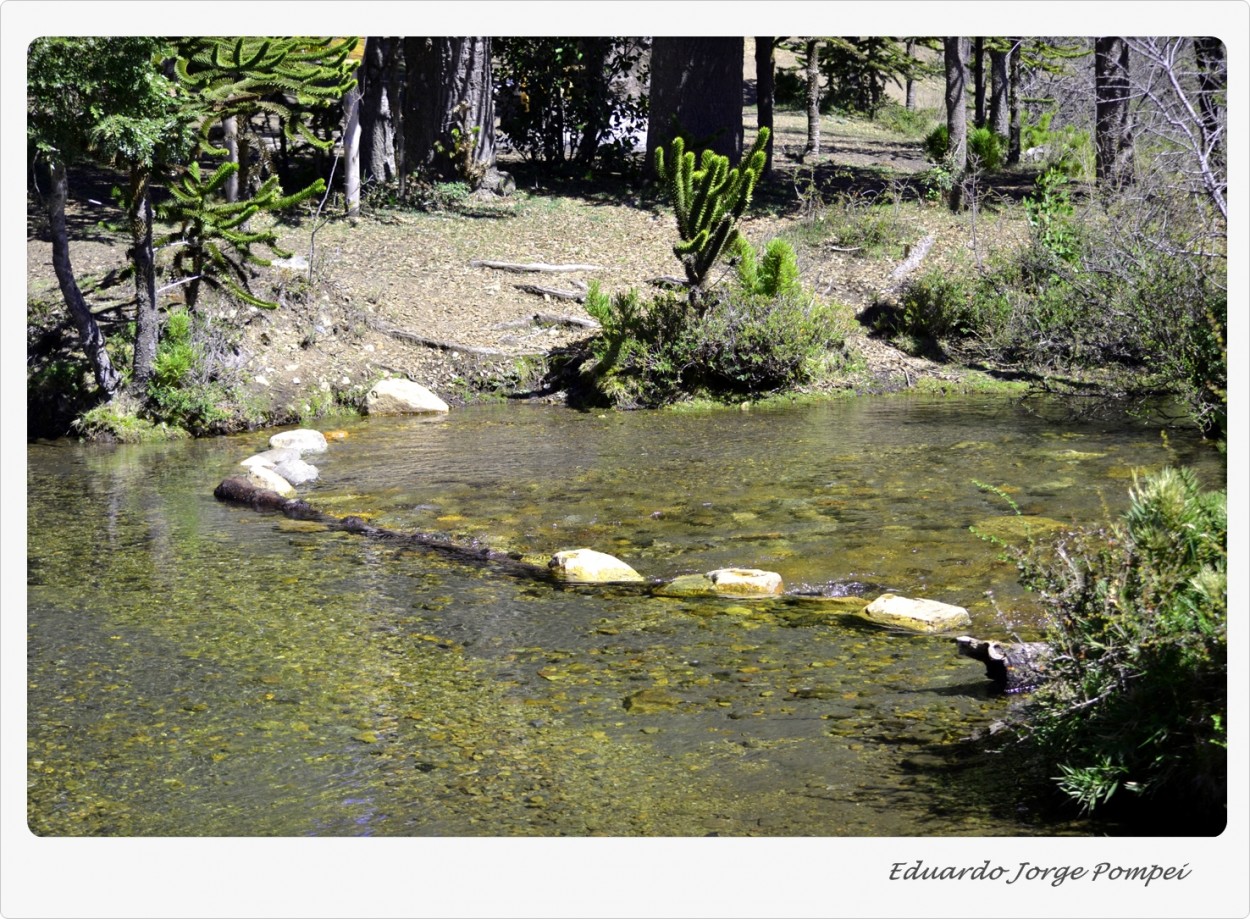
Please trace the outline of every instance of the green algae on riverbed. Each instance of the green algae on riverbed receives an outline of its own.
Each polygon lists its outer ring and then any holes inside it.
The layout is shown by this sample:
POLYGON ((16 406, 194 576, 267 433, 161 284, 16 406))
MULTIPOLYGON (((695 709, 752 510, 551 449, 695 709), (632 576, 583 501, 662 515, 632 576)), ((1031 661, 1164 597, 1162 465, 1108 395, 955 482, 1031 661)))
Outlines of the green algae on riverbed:
MULTIPOLYGON (((981 635, 1034 627, 1010 566, 967 529, 1004 511, 972 481, 1003 483, 1027 515, 1097 522, 1125 490, 1117 469, 1202 455, 1175 437, 1168 445, 1100 426, 1076 429, 1062 448, 1104 457, 1055 457, 1051 427, 1000 402, 838 404, 699 417, 641 413, 605 421, 563 410, 502 406, 460 411, 443 424, 415 429, 399 420, 360 422, 319 461, 323 478, 301 496, 336 513, 370 512, 383 527, 460 532, 536 554, 588 543, 626 559, 651 579, 744 564, 775 568, 800 595, 763 601, 655 597, 635 590, 569 587, 512 578, 487 566, 454 564, 416 548, 311 527, 215 502, 210 491, 262 439, 257 436, 157 447, 32 446, 29 452, 29 824, 43 835, 986 835, 1088 832, 1083 824, 1037 824, 1017 813, 1016 779, 963 763, 954 742, 1004 716, 1012 702, 989 694, 980 665, 957 656, 948 638, 887 631, 855 619, 853 607, 887 588, 966 604, 981 635), (1061 492, 1039 484, 1074 478, 1061 492)), ((1207 459, 1206 475, 1222 477, 1222 463, 1207 459)))

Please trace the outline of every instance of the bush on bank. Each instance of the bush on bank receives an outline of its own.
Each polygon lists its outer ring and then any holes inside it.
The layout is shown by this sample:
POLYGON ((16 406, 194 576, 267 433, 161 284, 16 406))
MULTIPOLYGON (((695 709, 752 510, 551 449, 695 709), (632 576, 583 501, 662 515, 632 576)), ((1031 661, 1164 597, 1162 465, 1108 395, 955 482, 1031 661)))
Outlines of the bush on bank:
POLYGON ((1191 470, 1168 468, 1133 485, 1130 508, 1120 522, 1105 529, 1075 532, 1048 550, 1017 553, 1023 584, 1039 593, 1049 612, 1046 638, 1055 650, 1048 682, 1032 696, 1019 732, 1053 767, 1050 774, 1063 794, 1086 811, 1112 812, 1132 810, 1132 799, 1152 802, 1151 819, 1181 818, 1180 832, 1219 833, 1225 822, 1227 783, 1227 513, 1225 492, 1201 490, 1191 470))

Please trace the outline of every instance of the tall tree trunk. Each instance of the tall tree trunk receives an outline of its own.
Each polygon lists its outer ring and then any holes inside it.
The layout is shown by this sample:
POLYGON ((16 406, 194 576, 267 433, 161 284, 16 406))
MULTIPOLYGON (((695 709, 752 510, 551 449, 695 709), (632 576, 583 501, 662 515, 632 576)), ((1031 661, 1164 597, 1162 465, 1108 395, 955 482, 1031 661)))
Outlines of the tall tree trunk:
POLYGON ((1110 190, 1132 182, 1133 174, 1133 143, 1130 107, 1129 48, 1124 37, 1100 37, 1095 40, 1096 173, 1099 186, 1110 190))
POLYGON ((806 68, 807 88, 807 110, 808 130, 805 154, 815 156, 820 154, 820 128, 819 43, 818 39, 809 39, 806 44, 807 62, 806 68))
POLYGON ((766 147, 766 160, 763 174, 768 175, 772 170, 775 78, 775 37, 755 37, 755 55, 757 98, 757 128, 768 128, 770 134, 766 147))
POLYGON ((91 367, 98 388, 109 400, 116 394, 121 384, 120 374, 113 366, 105 346, 105 339, 76 282, 70 259, 68 230, 66 225, 65 208, 68 192, 67 172, 62 162, 54 159, 50 164, 50 188, 47 205, 52 243, 52 262, 65 303, 77 330, 80 343, 91 367))
POLYGON ((419 171, 444 180, 463 180, 476 188, 494 165, 496 150, 495 123, 489 37, 440 37, 436 38, 405 38, 404 53, 407 72, 404 121, 405 170, 410 173, 419 171))
POLYGON ((988 121, 990 128, 997 136, 1006 137, 1010 131, 1008 103, 1009 67, 1009 52, 1002 50, 990 50, 991 67, 989 116, 988 121))
MULTIPOLYGON (((905 108, 909 111, 914 111, 916 106, 915 97, 915 82, 909 68, 909 71, 905 79, 905 108)), ((905 45, 905 50, 909 61, 913 59, 914 41, 908 40, 905 45)))
POLYGON ((1224 45, 1220 39, 1209 37, 1194 38, 1195 57, 1198 71, 1198 102, 1203 138, 1203 149, 1212 162, 1222 163, 1224 140, 1224 116, 1227 110, 1222 99, 1226 90, 1227 76, 1227 65, 1224 45))
POLYGON ((341 101, 344 111, 344 124, 342 141, 344 150, 344 186, 347 216, 359 217, 361 188, 361 163, 360 154, 361 124, 360 120, 361 98, 359 79, 361 68, 358 67, 356 72, 358 79, 343 96, 341 101))
POLYGON ((657 146, 666 146, 675 135, 682 134, 692 150, 711 149, 737 163, 743 149, 743 96, 742 87, 744 44, 743 38, 657 37, 653 41, 651 55, 650 110, 647 137, 647 157, 650 164, 657 146))
POLYGON ((608 55, 612 49, 612 39, 604 37, 578 38, 578 45, 582 54, 582 73, 577 85, 586 98, 590 101, 588 115, 585 124, 581 125, 575 153, 576 162, 590 166, 598 153, 600 142, 610 129, 609 116, 611 111, 607 70, 608 55))
POLYGON ((984 37, 978 37, 973 40, 973 73, 974 95, 974 126, 978 128, 984 127, 986 120, 986 94, 984 56, 984 37))
POLYGON ((969 38, 943 38, 946 89, 945 97, 949 143, 948 160, 953 182, 950 194, 950 207, 954 212, 963 208, 963 179, 967 163, 966 63, 969 47, 969 38))
POLYGON ((360 112, 361 134, 360 144, 361 170, 364 181, 383 184, 395 179, 398 174, 395 146, 395 129, 393 114, 397 108, 397 101, 393 93, 398 39, 390 37, 367 37, 361 74, 361 93, 360 112))
POLYGON ((1019 105, 1019 89, 1021 77, 1021 39, 1017 37, 1011 40, 1012 46, 1009 56, 1007 101, 1008 107, 1008 148, 1006 164, 1010 166, 1019 163, 1021 157, 1022 123, 1019 105))
POLYGON ((134 268, 136 303, 136 332, 131 385, 137 394, 143 396, 146 385, 153 374, 159 336, 159 317, 156 304, 155 281, 155 262, 152 231, 153 218, 150 191, 150 172, 144 168, 132 165, 130 175, 128 218, 131 241, 130 259, 134 268))

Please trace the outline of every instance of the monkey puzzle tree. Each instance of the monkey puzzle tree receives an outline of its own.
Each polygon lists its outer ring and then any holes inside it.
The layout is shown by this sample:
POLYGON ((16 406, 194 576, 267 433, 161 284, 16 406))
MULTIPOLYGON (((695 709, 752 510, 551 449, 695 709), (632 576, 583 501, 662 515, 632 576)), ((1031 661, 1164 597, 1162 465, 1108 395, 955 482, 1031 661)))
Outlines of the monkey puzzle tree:
POLYGON ((685 142, 680 135, 671 140, 667 154, 662 146, 655 150, 655 167, 674 206, 680 240, 672 249, 684 267, 689 287, 690 302, 697 312, 702 312, 707 274, 720 256, 737 245, 739 234, 736 224, 750 203, 754 188, 766 162, 765 148, 770 134, 767 128, 761 128, 753 145, 737 168, 729 169, 729 158, 704 149, 697 169, 695 152, 685 150, 685 142))

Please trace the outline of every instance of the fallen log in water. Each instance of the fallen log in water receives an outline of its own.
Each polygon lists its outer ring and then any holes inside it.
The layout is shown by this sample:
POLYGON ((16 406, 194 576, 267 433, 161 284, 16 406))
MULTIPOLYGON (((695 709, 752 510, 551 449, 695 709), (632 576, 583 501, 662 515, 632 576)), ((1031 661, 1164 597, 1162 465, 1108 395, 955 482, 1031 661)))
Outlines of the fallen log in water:
POLYGON ((1005 692, 1011 693, 1028 691, 1036 688, 1048 679, 1047 663, 1053 652, 1049 645, 1041 642, 1005 643, 977 639, 969 636, 961 636, 955 639, 959 654, 982 662, 985 666, 987 677, 1005 692))
POLYGON ((388 540, 423 548, 463 561, 489 564, 494 567, 542 580, 552 580, 552 575, 548 568, 526 563, 518 554, 505 552, 475 543, 459 543, 442 534, 397 531, 375 526, 358 516, 338 517, 320 510, 302 500, 283 498, 274 491, 258 487, 242 476, 231 476, 222 481, 214 491, 214 497, 223 502, 246 506, 259 511, 274 511, 292 519, 322 524, 328 529, 388 540))

